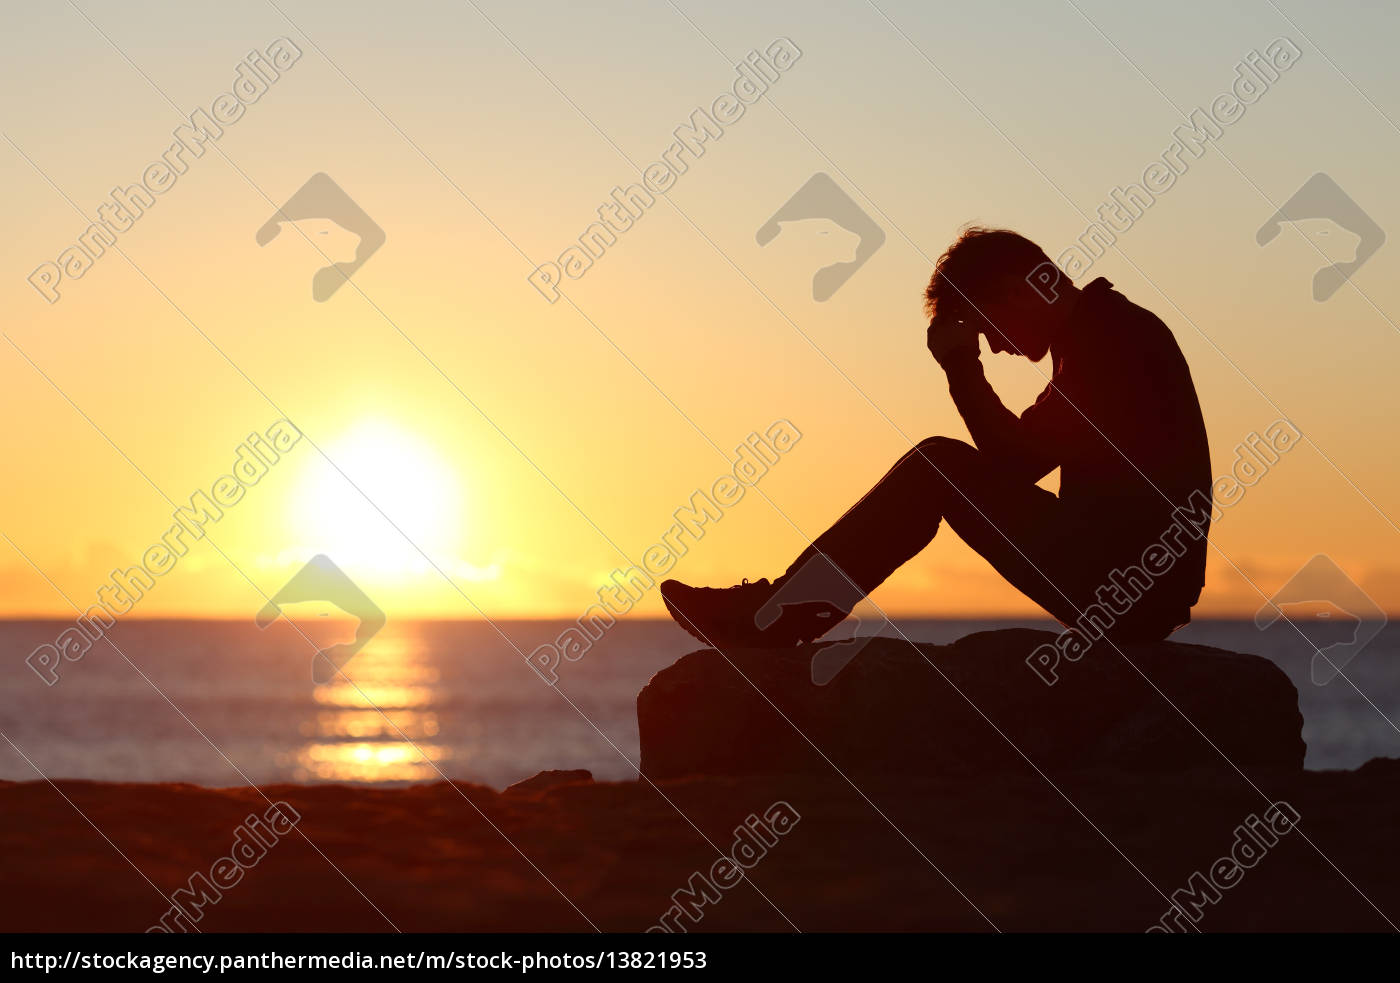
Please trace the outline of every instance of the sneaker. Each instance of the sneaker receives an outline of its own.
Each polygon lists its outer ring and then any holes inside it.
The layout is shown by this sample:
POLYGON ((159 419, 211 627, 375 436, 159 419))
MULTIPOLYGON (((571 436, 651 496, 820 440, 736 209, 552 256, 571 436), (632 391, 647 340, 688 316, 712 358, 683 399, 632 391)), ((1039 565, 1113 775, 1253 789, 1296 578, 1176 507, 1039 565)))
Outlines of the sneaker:
POLYGON ((761 647, 790 647, 815 640, 840 622, 847 614, 825 602, 781 605, 779 617, 760 617, 760 612, 778 593, 778 586, 765 579, 726 588, 695 588, 675 580, 665 580, 660 589, 666 608, 676 622, 700 642, 712 646, 761 647))

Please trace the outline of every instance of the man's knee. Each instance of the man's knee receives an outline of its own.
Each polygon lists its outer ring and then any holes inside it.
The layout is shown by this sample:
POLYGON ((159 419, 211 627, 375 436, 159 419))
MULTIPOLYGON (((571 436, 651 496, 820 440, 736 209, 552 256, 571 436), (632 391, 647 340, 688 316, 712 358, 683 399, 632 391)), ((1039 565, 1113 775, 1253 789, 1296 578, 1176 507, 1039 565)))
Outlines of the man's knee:
POLYGON ((921 440, 914 448, 910 455, 935 466, 941 470, 944 466, 957 466, 977 457, 978 453, 975 447, 963 441, 947 437, 937 436, 921 440))
POLYGON ((938 494, 950 487, 957 487, 966 477, 978 458, 979 452, 972 446, 962 441, 945 437, 932 437, 921 441, 908 451, 898 463, 894 471, 900 478, 900 484, 908 489, 911 495, 921 499, 938 494))

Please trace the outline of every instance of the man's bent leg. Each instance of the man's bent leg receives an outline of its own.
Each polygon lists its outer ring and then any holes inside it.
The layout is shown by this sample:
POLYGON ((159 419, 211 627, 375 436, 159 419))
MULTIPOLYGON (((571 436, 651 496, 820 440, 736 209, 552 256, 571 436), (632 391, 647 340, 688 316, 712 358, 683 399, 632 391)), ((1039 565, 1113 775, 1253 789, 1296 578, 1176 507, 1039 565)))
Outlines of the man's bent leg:
POLYGON ((1072 614, 1084 588, 1079 559, 1084 547, 1063 526, 1059 498, 1033 484, 1006 474, 981 452, 964 442, 948 438, 930 438, 913 447, 872 489, 796 560, 776 586, 786 604, 803 597, 823 600, 848 613, 856 603, 930 543, 943 520, 1017 588, 1059 618, 1072 614))
POLYGON ((1072 615, 1082 576, 1069 583, 1063 571, 1085 552, 1082 540, 1065 534, 1059 498, 1029 482, 1009 476, 973 446, 948 438, 931 438, 911 449, 875 486, 794 562, 786 574, 771 584, 765 580, 725 589, 696 588, 671 580, 660 585, 668 610, 689 633, 707 644, 786 645, 812 640, 826 633, 893 572, 929 544, 945 517, 966 541, 1012 583, 1061 620, 1072 615), (1064 540, 1069 548, 1056 548, 1064 540))
MULTIPOLYGON (((864 595, 870 593, 895 570, 923 550, 932 541, 947 510, 975 513, 980 498, 984 507, 992 507, 989 497, 1008 498, 1013 482, 997 473, 986 457, 969 444, 950 438, 934 437, 920 442, 900 459, 874 487, 821 536, 787 570, 790 576, 817 555, 825 555, 838 566, 864 595)), ((1021 504, 1039 506, 1041 495, 1053 502, 1054 496, 1033 486, 1026 486, 1030 493, 1021 504)))

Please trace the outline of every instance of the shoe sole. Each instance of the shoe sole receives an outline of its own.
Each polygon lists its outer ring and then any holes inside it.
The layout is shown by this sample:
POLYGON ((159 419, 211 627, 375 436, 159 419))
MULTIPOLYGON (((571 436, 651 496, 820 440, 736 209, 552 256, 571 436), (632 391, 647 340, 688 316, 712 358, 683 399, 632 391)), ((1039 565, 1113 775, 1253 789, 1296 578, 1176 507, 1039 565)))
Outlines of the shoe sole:
POLYGON ((702 635, 693 626, 690 620, 672 601, 663 589, 661 594, 665 608, 676 624, 698 641, 707 646, 714 648, 719 647, 702 635))
POLYGON ((690 620, 672 600, 663 587, 660 593, 665 607, 674 622, 695 639, 708 647, 718 649, 722 646, 749 648, 791 648, 806 644, 811 644, 828 633, 848 616, 843 612, 834 612, 840 615, 824 625, 809 638, 805 634, 798 636, 784 636, 768 638, 758 637, 746 642, 722 638, 716 641, 706 637, 695 628, 690 620))

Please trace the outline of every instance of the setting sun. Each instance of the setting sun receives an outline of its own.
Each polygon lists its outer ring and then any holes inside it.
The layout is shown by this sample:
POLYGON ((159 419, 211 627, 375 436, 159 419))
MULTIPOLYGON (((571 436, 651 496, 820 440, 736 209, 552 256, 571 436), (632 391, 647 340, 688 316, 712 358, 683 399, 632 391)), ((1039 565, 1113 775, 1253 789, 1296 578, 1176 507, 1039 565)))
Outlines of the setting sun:
POLYGON ((462 483, 426 441, 385 419, 369 419, 357 423, 322 448, 325 456, 317 461, 295 493, 292 511, 292 539, 298 550, 325 554, 368 575, 384 577, 415 573, 453 562, 461 550, 462 514, 469 506, 462 483))

